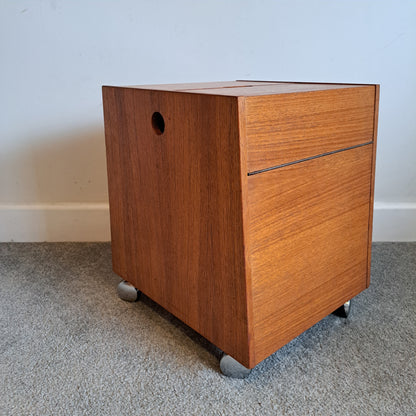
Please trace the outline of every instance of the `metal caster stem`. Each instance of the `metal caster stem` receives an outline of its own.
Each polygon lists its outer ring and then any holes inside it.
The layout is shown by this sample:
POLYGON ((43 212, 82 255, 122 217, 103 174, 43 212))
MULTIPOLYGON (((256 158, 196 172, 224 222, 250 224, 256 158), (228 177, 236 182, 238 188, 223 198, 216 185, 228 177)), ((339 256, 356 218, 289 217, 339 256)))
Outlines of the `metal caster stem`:
POLYGON ((220 368, 223 374, 228 377, 232 378, 243 379, 247 377, 251 373, 251 369, 245 367, 229 355, 224 354, 220 360, 220 368))
POLYGON ((139 300, 141 293, 140 291, 136 289, 133 285, 126 281, 121 281, 117 287, 117 292, 120 299, 131 302, 135 302, 135 301, 139 300))
POLYGON ((348 301, 343 304, 343 305, 333 312, 336 316, 343 318, 347 318, 349 315, 351 311, 351 300, 348 301))

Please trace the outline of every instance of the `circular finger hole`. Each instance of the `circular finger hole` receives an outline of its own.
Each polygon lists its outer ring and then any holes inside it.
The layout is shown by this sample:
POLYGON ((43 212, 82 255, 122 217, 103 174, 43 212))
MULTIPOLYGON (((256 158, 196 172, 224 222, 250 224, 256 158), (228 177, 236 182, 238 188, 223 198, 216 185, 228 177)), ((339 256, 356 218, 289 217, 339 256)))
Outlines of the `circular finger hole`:
POLYGON ((165 122, 163 116, 158 112, 154 112, 152 116, 152 126, 156 134, 160 135, 163 134, 163 133, 165 129, 165 122))

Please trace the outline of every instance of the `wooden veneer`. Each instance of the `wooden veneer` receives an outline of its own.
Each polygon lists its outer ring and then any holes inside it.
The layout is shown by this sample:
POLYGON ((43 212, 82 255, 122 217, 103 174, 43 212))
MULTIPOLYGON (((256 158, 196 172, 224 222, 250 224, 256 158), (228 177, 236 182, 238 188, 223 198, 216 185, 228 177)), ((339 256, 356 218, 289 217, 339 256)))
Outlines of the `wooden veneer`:
POLYGON ((103 94, 110 205, 113 263, 115 272, 245 366, 252 367, 364 289, 369 285, 376 133, 378 106, 378 85, 317 84, 240 81, 236 82, 122 87, 103 87, 103 94), (165 125, 159 127, 153 113, 161 114, 165 125))

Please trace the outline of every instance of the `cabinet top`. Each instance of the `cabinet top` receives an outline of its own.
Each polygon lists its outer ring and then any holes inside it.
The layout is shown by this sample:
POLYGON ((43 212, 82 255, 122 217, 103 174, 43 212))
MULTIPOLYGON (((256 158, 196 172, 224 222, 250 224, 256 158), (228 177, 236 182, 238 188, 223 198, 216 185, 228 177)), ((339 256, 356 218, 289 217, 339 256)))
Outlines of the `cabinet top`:
POLYGON ((124 87, 130 88, 150 90, 167 91, 213 95, 236 96, 248 96, 269 95, 293 93, 300 92, 319 91, 333 89, 339 89, 359 87, 363 87, 369 85, 360 84, 324 83, 290 82, 270 81, 258 81, 240 80, 238 81, 210 82, 202 83, 165 84, 153 85, 137 85, 124 87))

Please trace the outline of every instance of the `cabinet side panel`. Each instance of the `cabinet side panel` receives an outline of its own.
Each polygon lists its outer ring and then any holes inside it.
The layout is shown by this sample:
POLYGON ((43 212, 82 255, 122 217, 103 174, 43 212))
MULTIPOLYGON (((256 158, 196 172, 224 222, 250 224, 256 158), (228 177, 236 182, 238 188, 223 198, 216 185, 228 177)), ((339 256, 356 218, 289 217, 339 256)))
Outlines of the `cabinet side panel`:
POLYGON ((379 104, 379 100, 380 86, 375 84, 374 110, 374 130, 373 143, 372 166, 372 176, 371 181, 370 200, 369 225, 368 248, 368 260, 367 283, 367 288, 370 284, 371 266, 372 237, 373 221, 374 199, 375 178, 376 156, 377 137, 378 125, 379 104))
POLYGON ((115 236, 124 233, 125 237, 114 240, 114 252, 124 251, 126 259, 125 273, 123 277, 151 298, 209 340, 242 363, 248 366, 247 325, 244 249, 242 222, 242 193, 241 189, 238 108, 237 98, 120 88, 116 92, 118 108, 116 112, 118 130, 111 139, 117 141, 122 161, 113 174, 115 185, 110 188, 123 220, 123 230, 115 229, 115 236), (158 135, 152 124, 152 115, 158 111, 164 119, 164 132, 158 135))
POLYGON ((253 289, 254 330, 256 363, 259 362, 366 288, 369 208, 371 174, 372 144, 315 159, 249 177, 248 185, 249 191, 250 229, 251 237, 250 257, 253 289))
POLYGON ((111 233, 112 255, 113 268, 116 273, 123 277, 127 277, 126 249, 125 219, 123 213, 124 201, 126 197, 125 193, 127 189, 123 184, 123 177, 119 175, 120 167, 124 165, 124 160, 125 156, 122 150, 122 142, 121 138, 125 135, 125 126, 122 122, 122 116, 123 104, 119 99, 116 89, 109 87, 103 87, 103 102, 105 133, 107 165, 108 186, 109 194, 110 218, 111 233))

